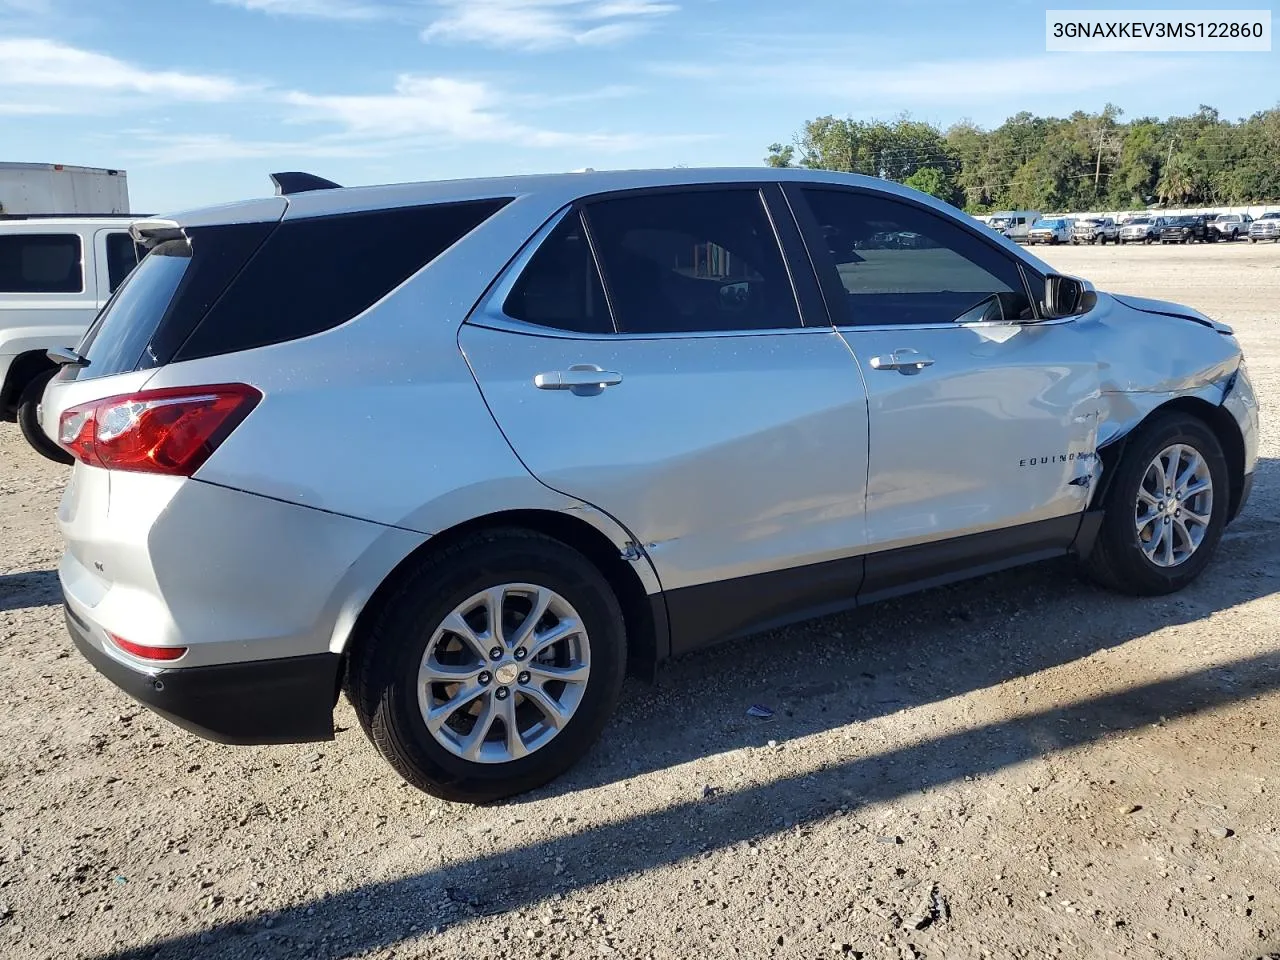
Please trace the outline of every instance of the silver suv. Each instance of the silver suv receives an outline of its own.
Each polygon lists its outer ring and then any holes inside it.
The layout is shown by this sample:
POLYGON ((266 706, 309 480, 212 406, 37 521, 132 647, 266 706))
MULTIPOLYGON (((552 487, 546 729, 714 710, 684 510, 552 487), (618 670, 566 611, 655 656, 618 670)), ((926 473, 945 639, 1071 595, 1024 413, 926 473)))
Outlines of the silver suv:
POLYGON ((1032 561, 1074 554, 1101 583, 1140 596, 1176 591, 1198 576, 1248 496, 1256 457, 1259 414, 1232 331, 1187 306, 1095 292, 935 199, 885 181, 813 171, 677 169, 337 189, 317 179, 280 177, 284 195, 134 225, 151 250, 74 350, 44 396, 44 426, 77 461, 58 514, 67 549, 60 568, 68 627, 81 652, 110 680, 199 735, 240 744, 330 739, 335 699, 344 688, 369 736, 403 778, 438 797, 482 802, 539 786, 578 759, 605 726, 627 672, 719 640, 1032 561))

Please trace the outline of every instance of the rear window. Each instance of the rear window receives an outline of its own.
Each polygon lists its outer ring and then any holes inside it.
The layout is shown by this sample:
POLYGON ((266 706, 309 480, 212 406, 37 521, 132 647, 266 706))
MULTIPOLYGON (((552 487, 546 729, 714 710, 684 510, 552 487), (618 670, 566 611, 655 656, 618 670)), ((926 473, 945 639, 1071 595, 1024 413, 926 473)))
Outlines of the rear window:
POLYGON ((81 379, 112 375, 166 362, 274 228, 274 222, 188 228, 187 238, 165 241, 150 251, 124 281, 87 332, 77 351, 89 360, 87 367, 65 367, 62 376, 81 379))
POLYGON ((363 212, 282 222, 172 358, 176 361, 217 355, 304 337, 337 326, 364 311, 508 203, 509 197, 484 200, 363 212))
POLYGON ((80 237, 75 234, 0 234, 0 293, 79 293, 83 291, 82 248, 80 237))
POLYGON ((87 333, 79 350, 89 365, 67 368, 63 375, 78 378, 99 377, 172 362, 222 354, 306 336, 336 326, 363 311, 507 203, 507 198, 377 211, 291 221, 187 228, 187 239, 170 240, 156 246, 131 273, 87 333))

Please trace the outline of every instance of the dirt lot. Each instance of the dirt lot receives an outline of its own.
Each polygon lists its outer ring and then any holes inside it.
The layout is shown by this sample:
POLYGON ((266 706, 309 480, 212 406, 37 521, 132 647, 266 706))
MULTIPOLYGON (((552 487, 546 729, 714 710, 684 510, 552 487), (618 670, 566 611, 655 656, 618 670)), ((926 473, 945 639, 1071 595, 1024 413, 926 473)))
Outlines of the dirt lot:
POLYGON ((1017 571, 760 637, 670 664, 654 687, 631 684, 619 715, 592 756, 562 781, 528 798, 485 809, 446 805, 404 787, 365 743, 344 703, 335 744, 234 749, 202 742, 153 717, 93 674, 68 643, 57 607, 55 506, 66 474, 26 450, 12 425, 0 425, 0 735, 0 956, 7 957, 745 957, 1188 957, 1244 960, 1280 950, 1280 432, 1273 411, 1280 407, 1280 245, 1180 248, 1067 248, 1039 251, 1058 266, 1109 288, 1185 301, 1237 326, 1265 411, 1263 458, 1248 513, 1231 528, 1209 573, 1183 594, 1155 601, 1118 598, 1081 583, 1066 563, 1017 571), (744 715, 753 702, 776 709, 772 722, 744 715))

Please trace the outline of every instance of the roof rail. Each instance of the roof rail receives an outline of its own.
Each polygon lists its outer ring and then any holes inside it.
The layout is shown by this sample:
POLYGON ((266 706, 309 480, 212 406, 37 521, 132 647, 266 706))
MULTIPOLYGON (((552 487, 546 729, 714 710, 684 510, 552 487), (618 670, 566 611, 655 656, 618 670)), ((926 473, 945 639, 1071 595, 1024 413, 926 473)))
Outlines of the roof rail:
POLYGON ((340 185, 334 182, 309 173, 293 171, 295 172, 280 172, 270 174, 270 178, 275 186, 277 196, 286 195, 319 190, 340 189, 340 185))

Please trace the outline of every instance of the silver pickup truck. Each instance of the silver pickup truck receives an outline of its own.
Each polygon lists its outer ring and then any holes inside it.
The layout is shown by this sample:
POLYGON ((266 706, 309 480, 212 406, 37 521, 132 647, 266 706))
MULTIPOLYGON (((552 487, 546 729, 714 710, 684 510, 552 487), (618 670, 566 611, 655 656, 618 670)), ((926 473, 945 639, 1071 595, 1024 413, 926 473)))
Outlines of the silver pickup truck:
POLYGON ((1093 244, 1097 243, 1104 245, 1108 242, 1119 242, 1120 229, 1113 218, 1100 218, 1077 219, 1073 225, 1071 240, 1072 244, 1086 243, 1093 244))

